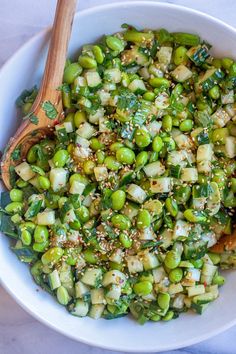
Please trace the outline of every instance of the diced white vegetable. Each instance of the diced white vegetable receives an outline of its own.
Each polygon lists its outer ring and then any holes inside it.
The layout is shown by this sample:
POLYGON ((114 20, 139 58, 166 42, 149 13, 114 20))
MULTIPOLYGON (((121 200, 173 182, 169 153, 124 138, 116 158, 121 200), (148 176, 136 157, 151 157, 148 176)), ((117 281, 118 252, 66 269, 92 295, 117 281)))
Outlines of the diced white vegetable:
POLYGON ((216 266, 212 264, 204 263, 203 268, 202 266, 201 279, 201 283, 206 283, 204 284, 210 285, 217 269, 217 266, 216 266))
POLYGON ((148 124, 147 124, 146 128, 153 139, 157 134, 158 134, 161 128, 162 124, 162 123, 157 121, 153 121, 148 124))
POLYGON ((61 188, 65 187, 65 186, 67 182, 67 171, 63 168, 54 168, 50 170, 49 177, 51 183, 51 187, 55 193, 56 192, 59 191, 61 188))
POLYGON ((88 286, 87 286, 83 283, 80 281, 79 281, 75 283, 75 294, 76 298, 83 298, 84 295, 89 293, 90 290, 88 286))
POLYGON ((126 259, 129 272, 129 273, 133 274, 132 273, 142 272, 143 270, 143 265, 141 261, 138 256, 127 256, 126 259))
POLYGON ((233 104, 234 102, 234 92, 235 91, 231 90, 226 93, 225 94, 221 93, 221 100, 222 104, 233 104))
POLYGON ((207 160, 204 160, 200 162, 197 165, 197 169, 199 173, 206 173, 206 174, 210 172, 211 170, 211 161, 207 160))
POLYGON ((94 127, 89 123, 87 122, 85 122, 80 125, 80 126, 76 131, 77 134, 82 137, 86 139, 90 139, 94 134, 96 131, 94 127))
POLYGON ((191 140, 188 135, 182 134, 180 134, 176 136, 175 135, 174 139, 179 149, 187 149, 191 148, 192 144, 191 140))
POLYGON ((33 172, 30 165, 26 162, 22 162, 22 163, 16 166, 15 168, 15 172, 25 181, 27 181, 31 179, 35 176, 35 172, 33 172))
POLYGON ((202 234, 201 237, 203 241, 207 242, 207 247, 209 248, 216 244, 217 242, 216 234, 212 231, 209 231, 209 232, 202 234))
POLYGON ((121 295, 121 286, 116 284, 112 284, 110 288, 106 294, 106 298, 108 302, 109 299, 115 300, 119 300, 119 299, 121 295))
POLYGON ((188 295, 188 297, 196 296, 197 295, 204 294, 205 292, 205 286, 201 284, 200 285, 190 286, 192 287, 187 287, 188 295))
POLYGON ((101 82, 101 78, 98 72, 94 71, 89 71, 85 73, 85 78, 89 87, 94 87, 98 86, 101 82))
POLYGON ((199 269, 193 268, 189 268, 186 275, 185 274, 186 279, 188 279, 193 280, 198 282, 200 279, 201 271, 199 269))
POLYGON ((99 268, 90 268, 92 269, 87 269, 81 279, 82 282, 87 285, 95 287, 102 277, 102 270, 99 268))
POLYGON ((151 179, 150 182, 150 188, 153 193, 167 193, 171 191, 173 187, 173 179, 169 177, 160 177, 162 178, 155 179, 151 179))
POLYGON ((77 300, 74 308, 72 312, 73 315, 80 317, 84 317, 88 314, 89 308, 89 304, 82 300, 77 300))
POLYGON ((231 136, 227 136, 229 137, 226 137, 225 142, 225 148, 227 156, 227 157, 232 158, 234 158, 236 155, 236 137, 231 136))
POLYGON ((101 105, 104 106, 108 105, 109 103, 110 97, 111 97, 110 93, 103 90, 99 90, 101 91, 97 91, 97 93, 101 101, 101 105))
POLYGON ((79 147, 88 148, 90 144, 90 141, 87 139, 80 137, 82 136, 76 135, 76 145, 79 147))
POLYGON ((143 169, 145 173, 148 177, 154 177, 162 175, 165 171, 165 167, 160 161, 156 161, 151 163, 150 163, 144 166, 143 169))
POLYGON ((144 252, 142 255, 142 261, 144 269, 145 270, 151 270, 159 266, 159 262, 156 255, 150 252, 144 252))
POLYGON ((155 100, 155 104, 156 108, 160 110, 165 109, 170 105, 169 96, 166 92, 163 92, 161 93, 157 96, 155 100))
POLYGON ((55 128, 57 131, 61 129, 65 129, 67 133, 69 133, 73 132, 73 126, 72 122, 65 122, 61 124, 57 124, 55 127, 55 128))
POLYGON ((159 283, 165 278, 166 274, 166 273, 163 267, 161 265, 160 267, 153 269, 152 271, 154 282, 155 283, 159 283))
POLYGON ((126 281, 126 277, 124 273, 123 273, 118 270, 113 270, 106 272, 103 277, 102 284, 105 287, 111 284, 115 284, 117 285, 124 286, 126 281))
POLYGON ((104 289, 102 288, 98 288, 100 289, 91 289, 91 303, 94 304, 104 304, 106 303, 104 293, 104 289))
POLYGON ((69 192, 71 194, 77 194, 82 195, 83 192, 85 188, 85 185, 82 183, 78 181, 74 180, 73 181, 71 184, 71 186, 69 192))
POLYGON ((99 167, 95 167, 94 170, 95 177, 97 181, 103 181, 107 179, 108 177, 108 172, 106 167, 104 166, 97 166, 99 167))
MULTIPOLYGON (((67 211, 64 217, 64 222, 67 223, 74 222, 72 221, 76 220, 76 216, 74 211, 75 210, 71 209, 67 211)), ((75 239, 77 242, 79 234, 78 232, 76 235, 72 233, 72 236, 75 236, 76 239, 75 239)), ((73 230, 76 231, 78 230, 73 230)))
POLYGON ((178 151, 172 151, 168 153, 167 161, 169 165, 175 165, 173 166, 180 165, 181 167, 185 167, 187 165, 186 156, 184 150, 180 150, 178 151))
POLYGON ((108 124, 109 120, 107 118, 103 117, 102 117, 100 118, 99 119, 99 132, 104 133, 110 132, 110 127, 109 129, 108 124))
POLYGON ((114 83, 119 83, 121 80, 121 70, 120 72, 119 68, 112 68, 110 69, 106 69, 104 72, 104 78, 108 81, 114 83))
POLYGON ((77 87, 77 86, 80 87, 85 87, 87 85, 86 80, 84 77, 80 76, 79 76, 75 78, 74 82, 74 86, 77 87))
POLYGON ((179 238, 187 238, 191 229, 191 225, 187 222, 183 220, 177 220, 175 224, 175 226, 173 232, 173 239, 175 240, 179 238))
POLYGON ((110 261, 114 262, 118 264, 121 264, 122 262, 123 254, 122 249, 118 249, 120 248, 117 249, 112 253, 110 257, 109 256, 110 261))
POLYGON ((171 73, 175 80, 179 82, 183 82, 187 80, 192 77, 192 71, 188 69, 185 65, 181 64, 175 68, 171 73))
POLYGON ((135 79, 129 84, 128 88, 133 92, 140 92, 138 91, 145 92, 146 90, 146 88, 144 83, 143 80, 139 79, 135 79))
POLYGON ((170 295, 174 295, 183 291, 183 286, 179 283, 175 284, 170 284, 169 289, 168 291, 170 295))
POLYGON ((54 210, 46 209, 46 210, 42 212, 37 214, 37 224, 40 225, 51 225, 55 224, 55 212, 54 210))
POLYGON ((91 150, 92 149, 81 146, 77 146, 75 147, 73 152, 74 156, 75 157, 80 161, 82 161, 88 159, 89 156, 91 152, 91 150))
POLYGON ((164 229, 164 231, 162 231, 161 235, 162 247, 165 249, 169 247, 171 245, 173 237, 173 231, 168 229, 164 229))
POLYGON ((145 227, 147 228, 140 229, 138 233, 138 236, 140 240, 151 240, 155 239, 155 234, 152 228, 150 227, 145 227))
POLYGON ((211 116, 212 119, 215 126, 219 128, 224 127, 230 119, 230 115, 222 108, 218 108, 216 112, 212 115, 211 116))
POLYGON ((200 161, 206 160, 211 161, 212 159, 213 153, 213 149, 211 144, 202 144, 204 145, 200 145, 197 150, 197 162, 202 162, 200 161))
POLYGON ((98 108, 94 114, 89 114, 88 118, 90 123, 95 124, 99 124, 99 119, 104 117, 104 108, 98 108))
POLYGON ((142 203, 143 203, 147 196, 145 191, 139 186, 135 184, 130 184, 128 188, 127 187, 127 192, 129 195, 130 199, 131 199, 136 202, 141 204, 142 203))
POLYGON ((89 316, 94 319, 96 320, 102 317, 103 312, 105 308, 105 305, 101 304, 95 304, 93 305, 92 305, 89 312, 89 316))
POLYGON ((170 64, 172 55, 173 48, 171 47, 163 46, 162 45, 160 49, 157 53, 157 56, 159 63, 164 65, 164 67, 165 69, 167 65, 170 64))
POLYGON ((182 309, 184 306, 184 302, 185 296, 184 294, 181 294, 177 295, 173 302, 173 307, 177 309, 182 309))
POLYGON ((183 168, 181 172, 181 180, 184 182, 189 182, 193 183, 197 182, 198 178, 198 172, 196 168, 183 168))

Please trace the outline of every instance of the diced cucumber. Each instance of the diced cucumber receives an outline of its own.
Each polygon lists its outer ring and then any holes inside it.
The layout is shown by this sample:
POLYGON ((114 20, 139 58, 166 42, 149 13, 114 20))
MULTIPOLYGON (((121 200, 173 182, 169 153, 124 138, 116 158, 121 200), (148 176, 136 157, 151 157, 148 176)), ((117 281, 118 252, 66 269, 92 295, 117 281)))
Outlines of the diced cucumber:
POLYGON ((146 127, 148 131, 152 138, 154 138, 159 132, 161 128, 162 124, 161 122, 157 121, 153 121, 149 123, 148 123, 146 127))
POLYGON ((22 163, 16 166, 15 168, 15 172, 25 181, 27 181, 31 179, 35 176, 35 172, 32 170, 30 165, 26 162, 22 162, 22 163))
POLYGON ((150 163, 144 166, 143 169, 147 177, 154 177, 162 175, 165 171, 165 167, 160 161, 157 161, 150 163))
POLYGON ((98 72, 94 71, 89 71, 85 73, 85 78, 89 87, 96 87, 101 84, 101 78, 98 72))
POLYGON ((95 134, 96 130, 90 123, 86 122, 82 123, 81 123, 80 127, 76 130, 76 134, 77 134, 83 138, 88 139, 89 139, 95 134))
POLYGON ((188 69, 185 65, 181 64, 175 68, 171 73, 174 79, 178 82, 183 82, 191 78, 192 76, 192 71, 188 69))
POLYGON ((127 256, 126 259, 129 272, 130 274, 135 273, 142 272, 143 270, 143 264, 139 258, 138 256, 127 256))
POLYGON ((73 180, 71 184, 71 186, 69 192, 71 194, 75 194, 82 195, 85 188, 85 185, 82 183, 78 181, 74 180, 73 180))
POLYGON ((96 304, 92 305, 89 312, 89 316, 92 318, 97 320, 98 319, 102 317, 103 312, 105 308, 105 305, 101 304, 96 304))
POLYGON ((46 209, 46 210, 42 212, 37 214, 37 224, 40 225, 51 225, 55 224, 55 212, 54 210, 46 209))
POLYGON ((106 300, 105 302, 104 289, 102 288, 98 288, 100 289, 91 289, 91 303, 94 304, 105 304, 106 300))
POLYGON ((75 294, 76 298, 83 298, 84 296, 84 295, 88 294, 90 290, 88 286, 85 285, 85 284, 80 281, 79 281, 75 283, 75 294))
POLYGON ((231 136, 227 136, 229 137, 226 137, 225 142, 225 149, 227 157, 232 158, 234 158, 236 155, 236 137, 231 136))
POLYGON ((201 283, 203 283, 209 285, 211 284, 214 276, 217 269, 217 266, 215 266, 212 264, 204 263, 203 268, 202 266, 201 279, 200 278, 201 283))
POLYGON ((188 297, 192 297, 198 295, 204 294, 205 292, 205 286, 200 284, 201 285, 196 285, 191 287, 187 287, 188 295, 188 297))
POLYGON ((162 242, 160 246, 162 246, 160 247, 166 249, 172 244, 173 240, 173 231, 168 229, 165 229, 165 230, 161 232, 160 237, 161 242, 162 242))
POLYGON ((154 283, 159 283, 166 277, 166 273, 164 268, 161 266, 158 267, 152 270, 153 277, 154 281, 154 283))
POLYGON ((154 179, 150 179, 150 188, 151 192, 156 193, 167 193, 171 191, 173 187, 173 179, 169 177, 160 177, 162 178, 154 179))
POLYGON ((145 191, 139 186, 135 184, 130 184, 127 189, 127 192, 129 196, 129 198, 138 203, 143 203, 147 196, 145 191))
POLYGON ((106 167, 104 166, 97 166, 99 167, 95 167, 94 170, 95 177, 97 181, 103 181, 107 179, 108 177, 108 172, 106 167))
POLYGON ((212 159, 213 153, 213 149, 211 144, 204 144, 199 146, 197 152, 197 162, 200 162, 206 160, 211 161, 212 159))
POLYGON ((112 284, 106 294, 106 298, 109 303, 109 301, 110 299, 114 301, 119 299, 121 295, 121 286, 117 284, 112 284))
POLYGON ((55 269, 53 272, 48 275, 49 285, 50 283, 51 290, 54 290, 61 286, 61 283, 58 271, 55 269))
POLYGON ((104 76, 107 81, 114 83, 119 83, 121 80, 121 71, 117 68, 113 68, 109 69, 106 69, 104 72, 104 76))
POLYGON ((220 108, 217 109, 215 113, 211 115, 211 117, 215 126, 219 128, 221 128, 225 126, 231 118, 227 111, 220 107, 220 108))
POLYGON ((126 278, 125 274, 121 272, 118 270, 112 270, 107 272, 106 272, 103 277, 102 283, 104 287, 105 287, 111 284, 115 284, 119 285, 124 286, 126 282, 126 278))
POLYGON ((142 253, 142 260, 143 266, 146 271, 149 270, 151 270, 159 266, 159 262, 157 256, 154 254, 150 252, 146 252, 142 253))
POLYGON ((193 183, 197 182, 198 178, 198 170, 195 168, 183 168, 181 172, 181 180, 184 182, 188 182, 193 183))
POLYGON ((151 227, 147 227, 145 228, 144 228, 140 230, 139 229, 138 236, 140 240, 154 240, 155 238, 156 237, 154 232, 152 228, 151 227))
POLYGON ((90 286, 95 287, 98 285, 102 278, 102 270, 99 268, 89 268, 91 269, 87 269, 81 279, 81 281, 85 284, 90 286))
POLYGON ((198 314, 202 314, 207 308, 209 305, 209 303, 201 305, 199 304, 197 304, 193 302, 191 304, 191 308, 197 312, 198 314))
POLYGON ((145 85, 143 81, 143 80, 138 79, 134 79, 129 85, 128 88, 133 92, 137 94, 142 94, 147 90, 145 85))
POLYGON ((206 304, 214 300, 215 300, 215 296, 211 293, 205 293, 198 295, 194 296, 192 301, 194 301, 192 302, 198 305, 201 305, 206 304))
POLYGON ((67 171, 63 168, 53 168, 50 170, 49 177, 51 184, 51 186, 54 192, 56 192, 65 187, 65 186, 67 182, 67 175, 68 175, 67 171))
POLYGON ((130 202, 126 203, 125 204, 125 205, 121 211, 121 213, 125 215, 131 220, 133 220, 134 217, 138 215, 139 210, 139 206, 137 204, 130 202))
POLYGON ((89 307, 88 303, 82 300, 77 300, 74 307, 71 312, 72 315, 80 317, 84 317, 88 314, 89 308, 89 307))
POLYGON ((173 240, 180 239, 186 239, 188 236, 191 229, 191 225, 187 222, 181 219, 176 221, 175 226, 173 232, 173 240))
POLYGON ((175 284, 170 284, 168 291, 170 295, 175 295, 175 294, 183 292, 183 286, 179 283, 175 284))

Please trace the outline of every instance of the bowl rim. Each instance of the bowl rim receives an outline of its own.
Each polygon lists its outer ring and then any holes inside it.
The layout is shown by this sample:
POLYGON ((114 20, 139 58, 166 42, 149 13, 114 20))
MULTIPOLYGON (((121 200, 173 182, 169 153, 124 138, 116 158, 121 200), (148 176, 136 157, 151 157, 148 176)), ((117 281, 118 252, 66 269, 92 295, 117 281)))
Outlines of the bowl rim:
MULTIPOLYGON (((82 16, 87 16, 103 10, 106 10, 124 7, 124 8, 139 6, 151 6, 163 8, 174 8, 181 11, 201 17, 218 25, 223 26, 236 35, 236 28, 213 16, 186 6, 163 2, 157 2, 153 0, 149 0, 121 1, 118 0, 113 3, 94 6, 87 9, 76 11, 75 18, 82 16)), ((81 343, 106 350, 110 350, 130 352, 143 353, 143 348, 139 349, 135 348, 126 348, 124 344, 119 346, 120 347, 103 344, 96 345, 98 344, 93 340, 82 338, 69 333, 65 333, 64 330, 39 314, 36 314, 27 304, 27 303, 20 300, 8 284, 4 279, 0 271, 0 284, 6 291, 16 302, 19 305, 34 318, 45 325, 59 333, 69 338, 81 343)), ((202 335, 186 339, 180 344, 167 344, 164 349, 158 348, 149 349, 145 352, 161 352, 178 349, 199 343, 223 332, 230 328, 236 324, 236 318, 227 323, 202 335)), ((50 33, 52 26, 48 26, 34 35, 16 50, 4 63, 0 69, 0 80, 1 82, 1 77, 6 69, 17 56, 28 47, 29 47, 37 40, 41 37, 47 36, 48 33, 50 33)))

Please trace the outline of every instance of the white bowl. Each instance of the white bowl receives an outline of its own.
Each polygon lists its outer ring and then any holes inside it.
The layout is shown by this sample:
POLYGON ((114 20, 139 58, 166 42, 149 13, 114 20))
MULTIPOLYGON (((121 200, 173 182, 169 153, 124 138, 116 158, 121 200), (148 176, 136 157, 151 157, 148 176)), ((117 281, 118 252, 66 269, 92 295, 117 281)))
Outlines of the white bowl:
MULTIPOLYGON (((103 319, 96 321, 89 318, 80 319, 72 316, 48 294, 37 287, 31 277, 28 267, 19 261, 9 248, 9 240, 3 234, 0 238, 0 277, 3 285, 22 307, 39 320, 58 331, 76 340, 92 345, 113 350, 143 352, 154 352, 175 349, 196 343, 215 335, 236 323, 236 304, 235 300, 236 286, 236 272, 228 272, 226 276, 227 280, 225 285, 220 291, 220 296, 202 316, 190 313, 182 315, 177 319, 168 323, 148 323, 144 326, 139 325, 128 317, 109 321, 103 319)), ((196 33, 213 45, 213 53, 219 56, 229 56, 236 57, 236 30, 220 21, 204 14, 187 8, 155 2, 143 1, 142 2, 120 3, 94 8, 78 13, 75 18, 69 52, 70 56, 75 55, 82 44, 93 42, 97 40, 104 34, 108 34, 119 31, 121 23, 128 23, 141 28, 166 28, 171 31, 184 31, 196 33)), ((0 73, 0 95, 1 99, 0 110, 0 147, 2 151, 10 136, 14 133, 19 121, 14 103, 15 99, 24 88, 31 88, 35 83, 39 83, 43 71, 49 35, 49 30, 40 33, 28 42, 5 64, 0 73)))

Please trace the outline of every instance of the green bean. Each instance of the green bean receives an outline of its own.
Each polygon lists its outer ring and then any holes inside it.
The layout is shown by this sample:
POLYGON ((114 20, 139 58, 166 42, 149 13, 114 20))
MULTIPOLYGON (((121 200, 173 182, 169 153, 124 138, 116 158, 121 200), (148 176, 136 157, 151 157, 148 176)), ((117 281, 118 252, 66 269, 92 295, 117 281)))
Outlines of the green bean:
POLYGON ((80 55, 78 60, 80 65, 81 65, 82 68, 87 69, 95 69, 97 67, 97 63, 96 60, 86 55, 80 55))
POLYGON ((152 283, 148 281, 142 281, 135 284, 134 283, 133 289, 135 293, 136 294, 140 296, 145 296, 151 293, 153 288, 152 283))
POLYGON ((44 253, 41 259, 41 260, 44 265, 48 265, 56 263, 60 260, 64 252, 62 248, 58 247, 53 247, 49 249, 49 250, 44 253))
POLYGON ((114 227, 119 229, 123 231, 123 230, 127 230, 130 229, 131 225, 131 223, 128 217, 125 216, 120 214, 117 214, 112 216, 111 221, 114 227))
POLYGON ((105 157, 104 161, 104 165, 110 170, 114 171, 118 171, 119 170, 121 166, 120 161, 121 163, 121 159, 117 159, 113 156, 109 156, 105 157))
POLYGON ((172 269, 177 268, 181 260, 181 258, 178 252, 173 250, 169 250, 171 251, 168 251, 164 260, 164 265, 170 269, 172 269))
POLYGON ((232 191, 234 192, 232 193, 236 193, 236 178, 231 178, 231 183, 230 181, 232 191))
POLYGON ((159 305, 161 309, 165 310, 169 308, 170 300, 170 295, 167 293, 159 293, 157 299, 158 305, 159 305))
POLYGON ((21 179, 18 179, 16 182, 16 186, 19 188, 25 188, 28 184, 28 182, 21 179))
POLYGON ((161 316, 159 315, 154 315, 149 319, 152 321, 157 322, 161 320, 161 316))
POLYGON ((72 84, 77 76, 79 76, 82 72, 82 67, 77 63, 71 63, 65 68, 64 72, 63 81, 69 84, 72 84))
POLYGON ((23 192, 21 190, 17 189, 12 189, 10 192, 10 198, 12 202, 22 202, 23 198, 23 192))
POLYGON ((141 210, 140 210, 137 217, 137 221, 136 225, 138 229, 142 229, 150 226, 151 222, 151 216, 147 209, 143 209, 141 210))
POLYGON ((69 179, 70 186, 73 182, 73 181, 77 181, 86 185, 90 182, 89 181, 87 177, 81 174, 78 173, 72 174, 69 179))
POLYGON ((57 299, 60 304, 66 306, 68 304, 70 296, 69 298, 69 295, 67 289, 63 286, 59 286, 57 289, 56 296, 57 294, 57 299))
POLYGON ((82 206, 75 211, 77 216, 82 223, 84 223, 88 221, 90 217, 89 212, 89 210, 84 206, 82 206))
POLYGON ((119 162, 123 164, 133 164, 135 160, 135 154, 131 149, 124 147, 120 147, 116 152, 116 157, 119 162))
POLYGON ((169 275, 169 280, 173 283, 179 283, 181 280, 183 276, 183 270, 180 268, 177 268, 173 269, 169 272, 168 277, 169 275))
POLYGON ((105 159, 105 152, 103 151, 97 151, 96 153, 97 163, 99 164, 103 164, 105 159))
POLYGON ((126 193, 122 190, 118 190, 114 192, 113 192, 111 196, 112 208, 114 210, 121 210, 123 207, 125 203, 126 199, 126 193))
POLYGON ((132 239, 130 239, 130 237, 124 233, 120 233, 119 238, 119 240, 124 248, 130 248, 132 245, 132 239))
POLYGON ((225 144, 226 140, 226 139, 229 135, 229 132, 227 128, 218 128, 214 130, 213 129, 212 136, 212 142, 214 143, 225 144))
POLYGON ((95 151, 100 150, 104 148, 104 144, 103 144, 96 138, 91 138, 90 141, 90 148, 95 151))
POLYGON ((138 128, 140 129, 137 129, 134 136, 135 142, 140 148, 144 148, 148 146, 151 142, 151 138, 149 133, 146 129, 142 128, 138 128))
POLYGON ((53 161, 56 167, 65 167, 63 166, 67 163, 69 156, 69 154, 67 150, 63 149, 59 150, 58 150, 53 157, 53 161))
POLYGON ((163 147, 163 145, 164 145, 161 137, 159 136, 155 136, 152 143, 152 147, 153 151, 158 152, 160 152, 163 147))

